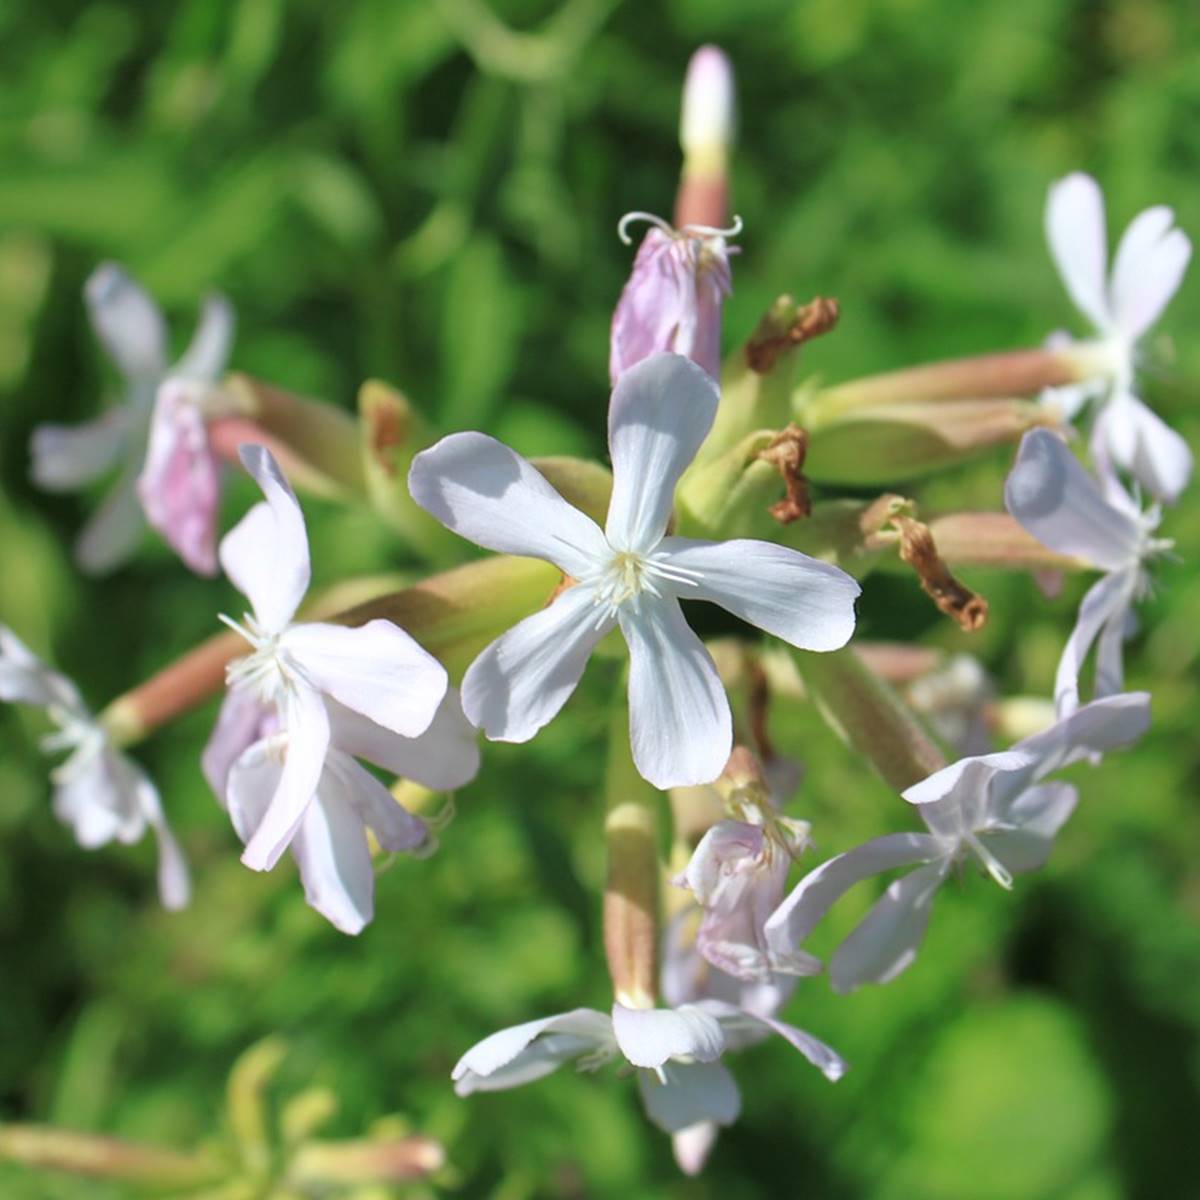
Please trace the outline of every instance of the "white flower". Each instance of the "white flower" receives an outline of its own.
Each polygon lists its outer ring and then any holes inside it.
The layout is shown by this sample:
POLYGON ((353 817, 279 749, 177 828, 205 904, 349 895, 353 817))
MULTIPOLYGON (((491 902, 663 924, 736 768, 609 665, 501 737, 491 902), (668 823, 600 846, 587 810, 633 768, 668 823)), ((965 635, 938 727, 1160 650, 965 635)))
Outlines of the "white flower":
MULTIPOLYGON (((1192 467, 1192 455, 1185 442, 1146 406, 1135 393, 1136 346, 1179 287, 1191 254, 1191 243, 1183 232, 1173 227, 1173 210, 1161 205, 1144 210, 1128 226, 1117 249, 1111 273, 1106 281, 1106 232, 1103 196, 1094 178, 1075 172, 1051 186, 1046 209, 1046 230, 1050 248, 1066 288, 1078 309, 1091 320, 1101 340, 1098 346, 1110 381, 1109 395, 1093 429, 1093 442, 1157 498, 1173 502, 1187 483, 1192 467)), ((1088 398, 1088 393, 1067 394, 1075 407, 1088 398)))
POLYGON ((1157 505, 1142 513, 1112 473, 1102 474, 1103 487, 1090 477, 1059 438, 1045 429, 1026 433, 1005 487, 1006 508, 1027 531, 1052 550, 1084 560, 1105 573, 1083 598, 1077 623, 1065 647, 1055 678, 1055 705, 1060 717, 1079 707, 1079 673, 1093 643, 1098 644, 1094 696, 1099 698, 1121 692, 1124 680, 1122 645, 1131 628, 1133 604, 1147 593, 1150 585, 1145 563, 1169 550, 1173 542, 1152 537, 1162 515, 1157 505))
POLYGON ((205 771, 247 845, 242 861, 255 869, 270 869, 290 845, 299 863, 310 903, 342 930, 356 932, 371 919, 373 881, 366 830, 369 826, 386 850, 413 849, 424 840, 424 825, 402 809, 378 780, 353 760, 358 756, 437 788, 457 787, 475 775, 478 754, 441 665, 398 627, 382 619, 354 628, 322 623, 291 623, 309 582, 309 555, 303 515, 295 497, 270 453, 260 446, 242 446, 240 457, 266 495, 221 542, 220 557, 224 571, 254 606, 243 626, 223 618, 252 644, 253 652, 228 667, 230 689, 205 756, 205 771))
POLYGON ((711 428, 717 405, 717 387, 701 369, 680 356, 661 353, 624 372, 612 396, 608 422, 614 486, 605 530, 565 501, 529 463, 493 438, 477 433, 453 434, 415 457, 408 482, 415 501, 457 533, 491 550, 549 560, 574 581, 548 607, 522 621, 486 648, 468 670, 462 684, 465 714, 493 740, 525 742, 554 717, 575 688, 593 648, 617 625, 629 646, 631 735, 634 759, 640 773, 658 788, 706 783, 718 777, 731 751, 732 733, 729 705, 711 658, 683 618, 679 598, 708 600, 792 645, 815 651, 842 647, 853 631, 858 584, 839 568, 765 541, 739 540, 720 543, 666 536, 676 483, 711 428))
POLYGON ((68 758, 50 773, 54 785, 53 810, 60 821, 72 827, 78 844, 90 850, 114 840, 127 844, 139 841, 149 826, 157 839, 159 855, 158 880, 161 902, 169 909, 185 907, 191 894, 186 863, 166 821, 157 791, 145 771, 111 745, 108 733, 85 706, 74 684, 45 665, 7 628, 0 626, 0 700, 43 707, 58 729, 42 741, 47 752, 70 751, 68 758))
POLYGON ((460 1059, 452 1074, 459 1095, 511 1088, 543 1077, 573 1059, 581 1070, 594 1070, 618 1058, 638 1069, 639 1090, 649 1119, 670 1135, 706 1122, 722 1126, 734 1123, 740 1110, 740 1094, 731 1073, 718 1061, 727 1047, 729 1037, 748 1029, 772 1031, 782 1036, 831 1080, 840 1078, 847 1066, 830 1047, 803 1031, 769 1017, 758 1017, 719 1000, 707 1000, 670 1009, 633 1009, 614 1003, 611 1016, 585 1007, 502 1030, 479 1042, 460 1059))
POLYGON ((76 559, 85 570, 99 574, 113 569, 133 555, 145 527, 136 486, 144 459, 157 386, 170 375, 197 381, 212 381, 223 371, 233 337, 234 317, 230 303, 218 294, 206 298, 191 345, 173 367, 169 366, 166 324, 154 300, 119 266, 110 262, 97 267, 85 284, 85 299, 94 331, 123 378, 125 389, 121 404, 95 420, 78 425, 40 424, 31 438, 32 478, 39 487, 49 491, 75 491, 119 468, 120 476, 99 509, 86 525, 76 545, 76 559))
POLYGON ((914 864, 918 869, 893 881, 865 917, 839 947, 829 964, 833 990, 846 993, 867 982, 887 983, 913 962, 925 933, 934 896, 957 864, 975 861, 1003 887, 1011 888, 1013 874, 1038 869, 1047 860, 1055 835, 1077 804, 1076 789, 1069 784, 1041 782, 1053 771, 1137 740, 1149 725, 1149 695, 1131 693, 1094 701, 1045 731, 1016 744, 1010 751, 961 759, 906 790, 902 796, 917 807, 930 832, 887 834, 829 860, 805 877, 766 924, 767 939, 785 948, 805 941, 823 915, 851 887, 869 876, 914 864))

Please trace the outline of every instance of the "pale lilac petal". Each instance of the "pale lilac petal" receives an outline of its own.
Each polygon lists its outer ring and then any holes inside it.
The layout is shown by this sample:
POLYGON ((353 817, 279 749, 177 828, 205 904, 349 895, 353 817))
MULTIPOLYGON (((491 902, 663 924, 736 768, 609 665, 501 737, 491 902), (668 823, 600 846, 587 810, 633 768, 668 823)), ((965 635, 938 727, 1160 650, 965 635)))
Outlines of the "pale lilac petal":
POLYGON ((702 1000, 698 1006, 718 1020, 724 1033, 739 1032, 748 1026, 772 1032, 784 1038, 831 1081, 838 1081, 849 1067, 837 1052, 819 1039, 803 1030, 769 1016, 754 1014, 719 1000, 702 1000))
POLYGON ((403 738, 329 699, 325 702, 331 718, 332 743, 345 752, 372 762, 390 772, 438 791, 453 790, 470 782, 478 772, 480 761, 477 732, 463 714, 458 689, 449 688, 428 730, 415 738, 403 738))
POLYGON ((75 544, 75 558, 82 570, 91 575, 106 574, 132 557, 142 540, 146 525, 137 493, 135 475, 127 471, 120 476, 99 507, 87 521, 75 544))
POLYGON ((1021 873, 1039 869, 1047 860, 1057 833, 1074 810, 1078 797, 1075 787, 1062 783, 1049 783, 1027 788, 996 817, 1003 820, 1003 826, 980 831, 980 839, 1010 873, 1021 873))
POLYGON ((662 540, 660 551, 668 566, 696 576, 694 585, 680 584, 676 592, 682 600, 699 599, 713 602, 752 625, 799 648, 817 651, 837 650, 849 640, 855 625, 854 602, 861 592, 860 584, 838 567, 773 543, 743 539, 715 542, 672 537, 662 540))
POLYGON ((281 633, 291 620, 310 583, 310 560, 304 517, 297 499, 270 452, 258 444, 239 447, 240 459, 263 491, 267 502, 256 504, 220 543, 220 565, 233 583, 250 601, 259 622, 268 633, 281 633))
POLYGON ((52 804, 56 819, 70 827, 78 844, 87 849, 93 849, 114 840, 128 845, 138 841, 145 831, 145 818, 139 795, 140 770, 118 752, 105 748, 65 771, 60 768, 51 775, 56 784, 52 804))
POLYGON ((1123 693, 1125 676, 1123 658, 1124 643, 1130 634, 1131 612, 1117 610, 1103 626, 1097 642, 1093 691, 1093 698, 1098 699, 1123 693))
POLYGON ((1073 301, 1098 329, 1107 330, 1110 324, 1105 279, 1106 257, 1106 230, 1103 195, 1096 181, 1086 174, 1076 172, 1055 183, 1049 192, 1045 217, 1046 233, 1052 255, 1065 286, 1073 301))
POLYGON ((637 252, 630 276, 624 287, 613 315, 610 346, 610 380, 615 385, 625 371, 655 353, 678 350, 677 337, 682 324, 695 321, 696 293, 696 241, 673 236, 656 226, 647 231, 637 252))
POLYGON ((447 690, 447 673, 439 662, 398 626, 382 618, 354 628, 325 623, 306 623, 289 627, 280 639, 280 650, 295 663, 303 677, 314 687, 381 726, 405 737, 414 737, 427 730, 447 690))
POLYGON ((672 1136, 672 1148, 677 1165, 684 1174, 693 1177, 701 1173, 715 1145, 720 1127, 714 1121, 701 1121, 679 1130, 672 1136))
POLYGON ((167 822, 157 790, 147 775, 138 769, 136 788, 138 804, 156 839, 158 858, 157 877, 160 900, 164 908, 174 911, 187 907, 191 894, 189 871, 182 851, 167 822))
POLYGON ((374 872, 365 829, 359 816, 347 801, 344 788, 336 781, 333 773, 326 771, 317 797, 307 808, 291 843, 308 904, 342 932, 352 935, 359 933, 374 917, 374 872))
POLYGON ((43 424, 34 428, 30 442, 32 481, 46 491, 72 491, 86 486, 117 466, 123 454, 129 433, 129 410, 122 408, 110 410, 100 417, 77 425, 43 424))
POLYGON ((248 747, 228 769, 224 795, 224 802, 234 829, 243 843, 248 843, 261 825, 282 777, 284 758, 287 746, 286 735, 273 733, 248 747))
POLYGON ((866 878, 903 866, 926 863, 946 857, 944 844, 930 834, 898 833, 882 836, 828 860, 804 877, 766 923, 766 936, 770 945, 784 951, 805 941, 830 908, 852 887, 866 878))
POLYGON ((221 805, 226 806, 226 789, 229 773, 233 765, 249 747, 274 730, 267 728, 273 717, 274 709, 260 701, 254 689, 233 687, 225 693, 212 731, 201 757, 201 767, 206 780, 221 805))
POLYGON ((540 1037, 551 1034, 569 1035, 570 1043, 555 1062, 539 1061, 536 1073, 525 1078, 512 1079, 511 1086, 546 1074, 564 1061, 576 1057, 585 1049, 601 1050, 615 1048, 611 1019, 608 1015, 588 1008, 577 1009, 528 1022, 496 1032, 478 1043, 464 1054, 453 1069, 452 1076, 460 1095, 487 1088, 482 1081, 515 1064, 540 1037))
POLYGON ((708 829, 697 845, 683 874, 683 881, 701 906, 710 906, 730 887, 739 885, 739 900, 743 873, 737 870, 747 860, 754 860, 763 853, 765 832, 763 826, 735 820, 722 820, 708 829))
POLYGON ((236 316, 232 305, 222 294, 214 293, 205 298, 196 330, 186 350, 173 369, 173 373, 192 379, 214 382, 225 368, 230 354, 236 327, 236 316))
MULTIPOLYGON (((287 690, 282 717, 287 740, 283 771, 269 805, 241 857, 245 865, 257 870, 270 870, 288 846, 318 788, 329 740, 329 721, 319 693, 305 686, 296 686, 287 690)), ((231 811, 234 802, 232 793, 237 764, 229 776, 228 795, 231 811)))
POLYGON ((1137 568, 1107 574, 1091 586, 1082 601, 1076 623, 1064 647, 1056 673, 1054 694, 1057 713, 1064 716, 1075 710, 1079 703, 1079 677, 1088 653, 1105 626, 1114 623, 1123 631, 1126 615, 1132 606, 1137 577, 1137 568))
POLYGON ((1115 257, 1111 288, 1111 308, 1117 328, 1131 341, 1142 335, 1156 320, 1179 287, 1191 256, 1191 243, 1182 231, 1172 228, 1174 217, 1172 210, 1164 206, 1156 206, 1142 212, 1131 222, 1122 238, 1115 257))
POLYGON ((1097 482, 1090 477, 1059 437, 1047 430, 1037 429, 1024 434, 1015 463, 1005 485, 1005 505, 1012 516, 1038 541, 1059 553, 1083 559, 1103 570, 1118 570, 1139 559, 1142 530, 1133 516, 1108 504, 1097 482))
POLYGON ((76 686, 65 676, 46 665, 7 627, 0 624, 0 700, 44 707, 54 704, 73 712, 86 712, 76 686))
POLYGON ((643 594, 638 607, 623 606, 618 617, 630 651, 629 693, 631 741, 634 761, 640 774, 658 789, 710 783, 720 775, 732 749, 732 721, 728 702, 711 656, 686 622, 674 598, 655 599, 643 594))
POLYGON ((868 982, 887 983, 905 970, 914 960, 926 931, 933 900, 949 869, 948 861, 932 862, 893 882, 856 928, 842 943, 830 962, 830 978, 833 989, 839 993, 847 993, 868 982))
POLYGON ((1130 474, 1155 498, 1173 504, 1190 480, 1193 467, 1193 455, 1186 441, 1136 396, 1124 394, 1105 407, 1097 419, 1092 435, 1094 454, 1099 448, 1130 474))
POLYGON ((613 392, 609 410, 609 446, 613 469, 613 488, 606 528, 607 539, 618 550, 651 552, 665 532, 672 510, 676 484, 711 429, 718 403, 718 390, 713 380, 699 366, 678 355, 656 354, 623 373, 613 392))
POLYGON ((496 440, 479 432, 454 433, 414 457, 407 482, 414 501, 461 537, 493 551, 547 560, 575 578, 586 575, 605 549, 602 534, 591 519, 568 503, 527 460, 496 440))
POLYGON ((491 739, 509 742, 526 742, 556 715, 576 687, 592 650, 613 627, 611 618, 600 621, 589 589, 577 585, 561 593, 548 607, 523 620, 483 650, 467 670, 462 683, 462 704, 468 719, 491 739))
POLYGON ((613 1033, 623 1057, 635 1066, 652 1069, 659 1067, 671 1059, 684 1058, 702 1062, 712 1062, 719 1058, 726 1045, 718 1020, 695 1005, 684 1005, 677 1009, 653 1008, 630 1008, 618 1002, 612 1006, 613 1033))
POLYGON ((381 848, 391 853, 410 852, 424 845, 429 837, 425 822, 402 806, 384 785, 346 753, 332 749, 328 753, 320 790, 323 795, 336 789, 339 802, 353 812, 359 825, 369 827, 375 834, 381 848))
POLYGON ((210 447, 205 421, 197 402, 194 385, 174 376, 163 382, 157 393, 146 456, 136 487, 148 522, 159 531, 190 569, 201 575, 213 575, 217 572, 216 540, 220 485, 220 463, 210 447))
POLYGON ((97 268, 86 281, 84 292, 89 316, 97 337, 123 374, 130 379, 155 379, 166 371, 167 331, 161 312, 146 291, 115 263, 107 262, 97 268))
POLYGON ((1016 772, 1031 769, 1036 761, 1036 755, 1022 744, 1010 750, 959 759, 904 790, 901 794, 906 801, 917 806, 932 806, 956 796, 969 796, 982 793, 995 775, 1004 772, 1016 772))
POLYGON ((652 1071, 639 1071, 638 1086, 647 1115, 657 1127, 670 1134, 676 1134, 701 1122, 710 1122, 719 1126, 728 1126, 736 1121, 741 1109, 740 1094, 732 1074, 720 1062, 699 1062, 690 1064, 672 1063, 662 1067, 665 1083, 652 1071))

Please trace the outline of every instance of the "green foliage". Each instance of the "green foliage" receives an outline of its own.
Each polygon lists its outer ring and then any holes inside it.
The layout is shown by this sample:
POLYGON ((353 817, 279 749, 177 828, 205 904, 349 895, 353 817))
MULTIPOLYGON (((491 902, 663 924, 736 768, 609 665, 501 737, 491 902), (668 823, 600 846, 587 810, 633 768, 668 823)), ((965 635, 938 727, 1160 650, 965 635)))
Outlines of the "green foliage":
MULTIPOLYGON (((669 210, 675 185, 678 86, 689 53, 702 40, 720 40, 740 71, 741 113, 734 204, 746 222, 725 329, 733 345, 780 291, 838 296, 845 314, 835 333, 804 349, 802 367, 832 381, 934 358, 1030 344, 1075 319, 1042 244, 1041 213, 1048 182, 1077 167, 1102 179, 1117 226, 1150 202, 1173 204, 1184 229, 1200 235, 1200 56, 1194 7, 1169 0, 876 0, 677 0, 662 6, 595 0, 361 0, 352 6, 281 0, 68 1, 0 7, 0 468, 0 618, 75 677, 98 706, 215 629, 232 589, 190 577, 158 542, 115 578, 90 582, 72 572, 67 552, 86 505, 31 489, 24 447, 35 422, 90 417, 111 381, 87 329, 79 287, 98 259, 120 259, 161 298, 181 345, 201 291, 220 286, 239 308, 236 367, 349 408, 363 378, 387 379, 442 428, 479 425, 532 453, 602 453, 609 315, 631 260, 613 230, 626 209, 669 210)), ((156 909, 150 844, 83 853, 49 814, 36 716, 0 713, 0 1118, 46 1121, 186 1146, 211 1136, 230 1064, 255 1039, 280 1030, 293 1047, 285 1082, 330 1087, 341 1103, 332 1135, 355 1136, 386 1111, 447 1142, 465 1196, 775 1196, 1093 1200, 1189 1195, 1200 1168, 1194 1125, 1200 1070, 1200 957, 1196 738, 1200 508, 1189 496, 1161 528, 1179 543, 1130 651, 1131 685, 1153 687, 1156 724, 1141 748, 1077 775, 1084 798, 1046 870, 1007 895, 975 876, 944 892, 919 964, 889 987, 837 998, 822 979, 803 984, 788 1013, 844 1052, 853 1070, 834 1087, 778 1044, 733 1059, 746 1107, 698 1182, 679 1177, 665 1139, 642 1120, 630 1080, 563 1073, 515 1093, 456 1100, 448 1076, 457 1055, 491 1029, 577 1004, 607 1004, 598 912, 604 713, 615 670, 597 660, 565 716, 529 747, 493 746, 431 861, 399 862, 380 876, 376 924, 347 940, 306 907, 289 861, 267 876, 240 867, 235 837, 196 769, 213 706, 158 734, 138 753, 159 782, 199 884, 193 908, 175 917, 156 909)), ((982 656, 1005 693, 1045 694, 1084 580, 1045 601, 1029 579, 977 573, 993 619, 973 641, 936 615, 908 578, 870 579, 862 607, 862 637, 912 637, 982 656)), ((799 805, 825 854, 909 822, 905 809, 800 706, 775 713, 779 744, 809 767, 799 805)), ((1190 278, 1165 318, 1147 398, 1196 445, 1200 286, 1190 278)), ((407 548, 366 516, 309 507, 319 583, 350 570, 413 568, 407 548)), ((932 480, 924 504, 998 506, 1005 454, 932 480)), ((100 1185, 0 1169, 0 1193, 21 1200, 118 1196, 100 1185)), ((861 895, 836 909, 824 950, 870 901, 861 895)), ((225 524, 246 507, 248 489, 233 489, 225 524)))

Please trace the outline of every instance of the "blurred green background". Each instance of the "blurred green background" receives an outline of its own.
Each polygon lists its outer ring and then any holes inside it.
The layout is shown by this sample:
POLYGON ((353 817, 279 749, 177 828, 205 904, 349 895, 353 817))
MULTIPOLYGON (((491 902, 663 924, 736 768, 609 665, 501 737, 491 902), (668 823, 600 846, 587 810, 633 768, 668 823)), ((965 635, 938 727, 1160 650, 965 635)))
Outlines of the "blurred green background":
MULTIPOLYGON (((614 227, 625 210, 670 211, 677 169, 677 92, 690 51, 713 39, 729 50, 740 76, 741 126, 733 205, 746 221, 725 332, 731 346, 778 291, 838 296, 845 314, 835 334, 804 350, 806 366, 832 380, 943 356, 1033 344, 1058 325, 1082 331, 1049 263, 1040 225, 1047 184, 1076 167, 1102 180, 1115 228, 1152 202, 1173 204, 1184 229, 1200 236, 1200 24, 1191 2, 1058 0, 677 0, 655 5, 598 0, 363 0, 336 6, 314 0, 53 1, 0 5, 0 620, 74 676, 97 706, 215 629, 214 614, 238 604, 228 584, 194 579, 152 538, 135 564, 103 582, 81 579, 67 558, 85 503, 37 494, 27 481, 27 438, 35 422, 90 417, 113 382, 87 327, 79 289, 99 259, 119 259, 160 298, 182 346, 203 289, 221 287, 240 312, 234 366, 348 407, 363 377, 393 381, 445 428, 481 427, 530 453, 602 453, 609 315, 631 260, 614 227)), ((216 1131, 224 1076, 242 1048, 277 1029, 295 1046, 284 1079, 332 1086, 344 1105, 333 1130, 350 1136, 389 1110, 448 1142, 464 1196, 870 1197, 874 1200, 1104 1200, 1194 1196, 1200 1172, 1200 888, 1196 742, 1200 516, 1193 490, 1162 524, 1181 556, 1164 567, 1128 657, 1132 685, 1154 689, 1155 727, 1139 749, 1077 774, 1084 796, 1047 869, 1007 894, 974 876, 943 893, 920 961, 896 983, 839 999, 821 978, 800 987, 787 1015, 841 1049, 854 1069, 834 1087, 778 1042, 731 1059, 746 1105, 700 1180, 683 1180, 625 1080, 563 1073, 517 1092, 457 1101, 447 1078, 457 1055, 492 1029, 580 1004, 607 1005, 598 920, 600 777, 610 664, 595 664, 565 716, 529 747, 493 746, 432 861, 398 863, 380 877, 375 925, 348 940, 305 906, 289 859, 269 876, 250 873, 196 766, 215 706, 190 715, 140 748, 193 863, 196 901, 179 917, 157 909, 150 844, 83 853, 51 816, 36 717, 0 712, 0 1115, 187 1145, 216 1131)), ((1026 577, 978 574, 993 620, 978 636, 959 634, 901 576, 869 581, 859 631, 979 653, 1005 692, 1045 695, 1084 580, 1046 602, 1026 577)), ((805 711, 781 715, 785 748, 809 767, 797 814, 809 818, 824 853, 912 823, 901 805, 805 711)), ((1161 324, 1146 398, 1197 445, 1200 290, 1194 271, 1161 324)), ((413 564, 404 547, 366 513, 309 505, 317 580, 413 564)), ((1006 454, 935 480, 927 502, 998 507, 1006 454)), ((119 1189, 0 1168, 0 1194, 17 1198, 119 1196, 119 1189)), ((871 900, 848 897, 816 944, 828 950, 871 900)), ((227 497, 227 525, 251 498, 243 485, 227 497)))

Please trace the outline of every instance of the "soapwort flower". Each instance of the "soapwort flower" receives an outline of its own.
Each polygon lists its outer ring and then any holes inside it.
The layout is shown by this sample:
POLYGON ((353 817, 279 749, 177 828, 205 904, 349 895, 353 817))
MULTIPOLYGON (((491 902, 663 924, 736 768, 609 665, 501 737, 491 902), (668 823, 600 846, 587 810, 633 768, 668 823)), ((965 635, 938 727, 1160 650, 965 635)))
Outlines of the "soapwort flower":
POLYGON ((692 359, 714 379, 719 378, 722 303, 732 290, 727 239, 741 232, 740 218, 726 230, 691 224, 677 230, 651 213, 631 212, 622 217, 617 230, 623 242, 630 245, 629 226, 637 220, 651 223, 639 247, 631 273, 615 309, 611 328, 610 377, 614 386, 626 370, 654 354, 668 350, 692 359))
POLYGON ((975 861, 1002 887, 1011 888, 1014 874, 1039 869, 1049 856, 1055 836, 1077 804, 1076 788, 1068 784, 1043 782, 1053 771, 1131 743, 1143 734, 1149 722, 1149 695, 1131 692, 1094 701, 1044 731, 1015 744, 1010 751, 963 758, 907 789, 902 796, 916 806, 929 832, 887 834, 830 859, 805 877, 765 925, 769 943, 792 947, 804 941, 832 905, 850 888, 868 877, 902 867, 917 868, 892 882, 864 919, 842 943, 830 962, 830 982, 836 992, 848 992, 867 982, 886 983, 906 969, 914 959, 925 934, 934 896, 956 866, 975 861))
MULTIPOLYGON (((125 382, 122 403, 95 420, 78 425, 40 424, 31 438, 32 478, 39 487, 49 491, 77 491, 118 467, 119 478, 76 542, 76 559, 88 572, 103 573, 116 568, 133 554, 145 526, 139 506, 138 477, 142 470, 155 396, 161 382, 169 376, 191 381, 193 386, 214 381, 226 364, 234 332, 234 313, 226 298, 214 294, 205 299, 193 341, 175 366, 168 366, 167 331, 163 316, 151 297, 119 265, 109 262, 98 267, 89 278, 83 292, 94 331, 125 382)), ((192 565, 203 560, 194 533, 180 539, 175 522, 167 522, 150 489, 142 485, 143 500, 150 494, 145 513, 192 565)))
POLYGON ((355 628, 291 620, 309 584, 310 568, 306 530, 300 506, 270 453, 260 446, 242 446, 239 454, 265 496, 221 542, 220 559, 226 574, 250 601, 254 612, 241 624, 222 618, 249 641, 254 651, 228 667, 229 690, 204 757, 205 772, 246 845, 242 861, 256 870, 270 869, 290 845, 298 862, 309 902, 341 930, 357 933, 372 917, 373 882, 367 828, 385 850, 414 850, 426 840, 425 824, 402 808, 378 780, 354 760, 360 757, 435 788, 453 788, 473 777, 478 765, 477 749, 441 665, 402 630, 383 619, 355 628))
POLYGON ((548 607, 522 621, 486 648, 468 669, 462 685, 465 714, 493 740, 525 742, 556 715, 576 686, 593 648, 618 625, 630 652, 629 703, 633 757, 639 773, 658 788, 707 783, 718 777, 730 754, 733 735, 729 705, 711 657, 683 618, 679 598, 713 601, 749 623, 804 650, 831 650, 844 645, 852 633, 858 584, 841 569, 786 548, 752 539, 714 542, 667 536, 675 485, 712 426, 717 406, 717 387, 701 369, 677 354, 655 355, 624 373, 613 392, 608 421, 614 485, 605 530, 572 506, 524 459, 499 442, 480 433, 453 434, 415 457, 408 479, 415 501, 458 534, 494 551, 544 559, 558 566, 571 582, 548 607))
POLYGON ((575 1061, 580 1070, 593 1071, 617 1059, 638 1070, 639 1090, 649 1119, 667 1133, 674 1134, 708 1121, 720 1126, 733 1124, 740 1112, 740 1095, 734 1078, 720 1060, 731 1039, 748 1030, 773 1032, 783 1037, 832 1081, 841 1077, 847 1066, 835 1051, 806 1032, 770 1017, 757 1016, 721 1000, 705 1000, 672 1008, 630 1008, 615 1002, 611 1014, 580 1008, 499 1031, 477 1044, 460 1059, 452 1074, 458 1095, 508 1089, 546 1076, 568 1061, 575 1061))
POLYGON ((1173 542, 1153 537, 1162 513, 1156 504, 1143 512, 1101 458, 1101 482, 1090 477, 1062 441, 1048 430, 1034 430, 1025 435, 1004 490, 1007 510, 1033 537, 1054 551, 1084 560, 1105 573, 1083 597, 1078 619, 1061 656, 1055 679, 1055 706, 1060 717, 1079 707, 1079 674, 1092 645, 1097 646, 1094 694, 1097 699, 1120 692, 1124 685, 1122 646, 1131 629, 1133 604, 1144 597, 1151 586, 1145 564, 1168 551, 1173 542))
MULTIPOLYGON (((1106 280, 1106 230, 1103 195, 1095 179, 1078 171, 1055 183, 1050 189, 1045 217, 1048 242, 1063 282, 1076 307, 1091 321, 1100 338, 1096 347, 1109 381, 1107 396, 1093 428, 1093 445, 1141 483, 1156 498, 1173 502, 1186 484, 1192 470, 1192 455, 1185 441, 1146 406, 1134 390, 1139 343, 1179 287, 1191 255, 1191 241, 1174 224, 1174 212, 1166 206, 1153 206, 1134 217, 1119 243, 1110 274, 1106 280)), ((1078 406, 1096 393, 1085 385, 1085 390, 1068 396, 1070 409, 1078 406)))
POLYGON ((169 909, 184 908, 190 897, 190 885, 185 859, 165 819, 157 789, 143 769, 114 747, 104 726, 91 714, 72 681, 45 665, 7 628, 0 625, 0 700, 42 707, 58 729, 44 738, 41 745, 46 752, 69 751, 67 759, 49 773, 54 786, 53 809, 57 819, 71 827, 78 843, 88 850, 115 840, 127 845, 139 841, 149 827, 158 844, 158 884, 161 902, 169 909))

